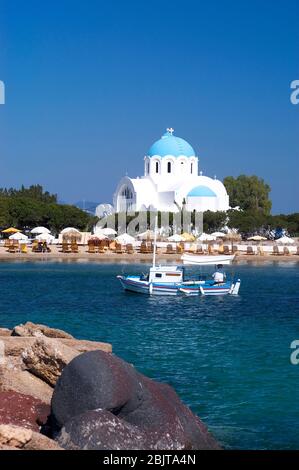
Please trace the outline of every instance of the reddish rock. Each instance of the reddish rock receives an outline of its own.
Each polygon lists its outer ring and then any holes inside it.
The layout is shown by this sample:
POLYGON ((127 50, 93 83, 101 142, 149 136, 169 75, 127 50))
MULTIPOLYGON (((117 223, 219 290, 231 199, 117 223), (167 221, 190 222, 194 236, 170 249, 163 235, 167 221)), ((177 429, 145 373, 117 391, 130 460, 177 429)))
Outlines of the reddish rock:
POLYGON ((41 401, 27 395, 12 391, 2 391, 0 394, 0 425, 13 425, 18 426, 35 431, 39 431, 40 426, 45 423, 50 412, 50 407, 41 401))

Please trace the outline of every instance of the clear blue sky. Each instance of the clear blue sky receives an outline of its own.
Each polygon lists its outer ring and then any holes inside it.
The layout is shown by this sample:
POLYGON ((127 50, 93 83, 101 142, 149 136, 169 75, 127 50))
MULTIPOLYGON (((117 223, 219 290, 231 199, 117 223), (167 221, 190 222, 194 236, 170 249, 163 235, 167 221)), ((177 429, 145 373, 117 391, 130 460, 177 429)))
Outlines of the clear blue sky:
POLYGON ((150 146, 171 125, 177 134, 189 141, 199 156, 204 174, 221 178, 227 175, 256 174, 264 178, 272 187, 273 213, 298 211, 299 143, 299 107, 290 103, 290 82, 299 78, 299 0, 218 0, 146 1, 10 0, 0 0, 0 79, 6 83, 6 104, 0 107, 0 186, 16 186, 40 183, 63 200, 73 202, 83 199, 109 203, 119 178, 127 172, 131 176, 143 175, 143 157, 150 146))

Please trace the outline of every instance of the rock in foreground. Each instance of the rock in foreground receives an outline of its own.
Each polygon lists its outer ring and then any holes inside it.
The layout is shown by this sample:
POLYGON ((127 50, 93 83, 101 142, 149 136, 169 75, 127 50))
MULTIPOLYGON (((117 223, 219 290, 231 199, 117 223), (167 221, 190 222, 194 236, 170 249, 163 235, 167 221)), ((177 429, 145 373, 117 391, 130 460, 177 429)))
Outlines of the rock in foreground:
POLYGON ((200 449, 219 449, 217 443, 200 420, 181 401, 173 389, 167 385, 155 382, 139 373, 130 365, 116 356, 100 351, 91 351, 76 357, 65 367, 56 385, 52 400, 52 423, 56 432, 60 430, 56 438, 59 444, 67 449, 83 448, 90 449, 118 449, 122 450, 131 449, 187 449, 191 450, 200 449))

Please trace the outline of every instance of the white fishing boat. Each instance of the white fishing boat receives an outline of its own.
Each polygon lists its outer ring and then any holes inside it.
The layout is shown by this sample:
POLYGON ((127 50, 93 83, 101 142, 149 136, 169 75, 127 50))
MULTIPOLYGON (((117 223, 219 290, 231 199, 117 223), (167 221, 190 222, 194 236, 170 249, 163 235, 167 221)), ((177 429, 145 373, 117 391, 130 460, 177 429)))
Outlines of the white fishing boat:
MULTIPOLYGON (((148 274, 134 275, 119 275, 117 276, 123 288, 128 291, 150 295, 237 295, 240 287, 240 279, 235 282, 232 280, 227 280, 224 274, 222 282, 216 282, 212 279, 206 279, 200 274, 197 278, 187 279, 185 273, 185 268, 178 266, 156 266, 156 234, 157 230, 155 230, 155 235, 153 261, 153 265, 149 270, 148 274)), ((187 264, 203 265, 230 264, 233 258, 230 256, 225 256, 225 263, 222 261, 224 256, 200 256, 201 260, 206 261, 200 263, 196 262, 192 262, 194 257, 192 254, 190 263, 190 257, 183 261, 187 264)))
POLYGON ((216 265, 220 264, 225 265, 230 265, 233 261, 235 257, 235 254, 231 255, 200 255, 184 253, 181 258, 183 262, 183 264, 192 265, 216 265))

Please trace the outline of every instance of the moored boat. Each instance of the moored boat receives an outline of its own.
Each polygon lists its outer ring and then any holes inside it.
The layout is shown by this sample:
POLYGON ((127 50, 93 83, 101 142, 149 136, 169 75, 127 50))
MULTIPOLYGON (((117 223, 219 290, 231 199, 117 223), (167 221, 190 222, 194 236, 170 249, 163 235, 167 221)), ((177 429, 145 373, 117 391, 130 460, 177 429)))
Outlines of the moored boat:
MULTIPOLYGON (((155 235, 153 261, 153 265, 149 270, 148 274, 136 275, 119 275, 117 276, 123 288, 128 291, 150 295, 178 295, 182 294, 187 295, 237 295, 240 287, 240 279, 235 283, 226 279, 225 274, 220 272, 213 273, 214 279, 206 280, 202 275, 195 279, 186 279, 184 267, 174 266, 156 266, 156 237, 157 229, 155 229, 155 235)), ((222 263, 216 267, 221 268, 223 264, 230 264, 235 256, 206 256, 184 255, 182 258, 185 264, 208 265, 222 263), (196 261, 200 257, 200 262, 196 261)))
POLYGON ((192 254, 184 253, 181 258, 184 264, 193 265, 218 265, 216 264, 228 265, 232 263, 236 255, 200 255, 192 254))

